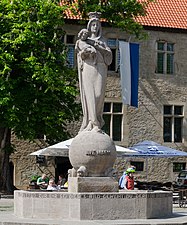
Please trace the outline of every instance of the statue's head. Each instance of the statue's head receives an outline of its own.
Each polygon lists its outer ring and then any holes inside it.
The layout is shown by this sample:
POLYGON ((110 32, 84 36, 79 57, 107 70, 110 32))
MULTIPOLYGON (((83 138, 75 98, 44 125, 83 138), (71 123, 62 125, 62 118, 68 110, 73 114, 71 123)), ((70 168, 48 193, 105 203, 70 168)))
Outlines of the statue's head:
POLYGON ((99 12, 90 12, 89 14, 89 18, 90 18, 88 23, 87 28, 90 34, 91 33, 95 33, 95 34, 98 38, 101 37, 101 32, 102 34, 101 28, 101 24, 99 18, 100 20, 101 13, 99 12))
POLYGON ((82 29, 78 34, 78 38, 82 40, 86 40, 87 39, 89 35, 89 31, 86 29, 82 29))

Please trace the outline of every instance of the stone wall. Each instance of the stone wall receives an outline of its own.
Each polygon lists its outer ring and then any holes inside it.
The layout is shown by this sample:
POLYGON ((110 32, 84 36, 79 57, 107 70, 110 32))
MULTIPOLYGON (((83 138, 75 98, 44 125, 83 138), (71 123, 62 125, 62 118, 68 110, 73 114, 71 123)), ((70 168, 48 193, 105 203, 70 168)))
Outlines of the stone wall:
POLYGON ((55 173, 55 171, 54 158, 50 157, 46 158, 46 163, 43 165, 36 163, 36 157, 34 156, 30 156, 29 154, 43 147, 40 143, 40 147, 37 143, 28 142, 30 141, 19 140, 13 135, 12 140, 13 144, 14 144, 16 149, 15 153, 11 155, 11 160, 14 166, 14 175, 13 173, 14 184, 17 188, 26 189, 29 187, 29 182, 31 181, 31 177, 34 175, 38 175, 39 176, 43 174, 41 173, 47 173, 45 174, 49 177, 53 177, 55 173))

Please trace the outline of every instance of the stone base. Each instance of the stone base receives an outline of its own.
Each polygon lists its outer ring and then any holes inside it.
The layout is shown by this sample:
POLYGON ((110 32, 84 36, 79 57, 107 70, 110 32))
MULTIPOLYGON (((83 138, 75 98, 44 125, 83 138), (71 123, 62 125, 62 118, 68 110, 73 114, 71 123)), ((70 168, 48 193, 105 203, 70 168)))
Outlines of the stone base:
POLYGON ((119 193, 74 193, 52 192, 14 191, 14 213, 17 217, 24 218, 50 219, 79 220, 111 220, 134 219, 147 219, 168 217, 172 215, 172 192, 154 191, 150 192, 146 191, 127 191, 119 193))
POLYGON ((69 177, 68 180, 68 192, 73 193, 92 192, 118 192, 118 182, 112 178, 110 177, 69 177))

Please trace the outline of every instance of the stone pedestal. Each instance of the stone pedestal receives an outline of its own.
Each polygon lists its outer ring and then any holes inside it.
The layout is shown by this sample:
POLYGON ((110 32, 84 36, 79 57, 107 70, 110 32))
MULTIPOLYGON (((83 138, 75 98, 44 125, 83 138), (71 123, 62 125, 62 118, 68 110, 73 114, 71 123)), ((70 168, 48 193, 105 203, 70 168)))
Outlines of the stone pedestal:
POLYGON ((14 213, 17 217, 24 218, 28 218, 47 219, 51 220, 56 219, 72 220, 111 220, 134 219, 146 219, 168 217, 172 215, 172 192, 156 191, 149 192, 147 191, 127 191, 119 193, 74 193, 52 192, 14 191, 14 213))
POLYGON ((79 193, 88 192, 118 192, 118 182, 113 179, 114 178, 106 177, 69 177, 68 180, 68 192, 72 193, 76 193, 81 192, 79 193))

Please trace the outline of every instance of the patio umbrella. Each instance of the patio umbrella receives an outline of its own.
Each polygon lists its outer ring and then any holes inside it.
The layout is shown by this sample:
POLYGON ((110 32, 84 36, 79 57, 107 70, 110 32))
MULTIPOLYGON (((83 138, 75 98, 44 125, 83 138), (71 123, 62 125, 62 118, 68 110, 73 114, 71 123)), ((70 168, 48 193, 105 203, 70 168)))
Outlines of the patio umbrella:
POLYGON ((168 147, 164 146, 152 141, 144 140, 146 141, 140 142, 138 143, 129 148, 130 149, 135 151, 135 156, 150 157, 174 157, 187 156, 187 152, 182 151, 178 150, 168 147))
POLYGON ((135 151, 135 153, 128 154, 124 154, 121 156, 128 157, 141 157, 146 159, 146 176, 148 179, 148 172, 147 167, 148 169, 148 158, 153 157, 187 157, 187 152, 182 151, 174 149, 164 146, 152 141, 144 140, 146 141, 140 142, 138 143, 129 148, 130 149, 135 151))
MULTIPOLYGON (((69 155, 69 147, 71 144, 73 140, 73 138, 67 140, 56 144, 43 149, 41 149, 30 154, 30 155, 41 156, 57 156, 68 157, 69 155)), ((118 155, 124 154, 128 154, 129 155, 135 153, 136 153, 136 151, 120 146, 116 145, 116 150, 118 155)))
POLYGON ((115 145, 116 147, 116 151, 118 155, 124 154, 124 155, 128 154, 127 155, 135 154, 137 152, 135 150, 128 148, 122 147, 124 146, 115 145))
POLYGON ((41 149, 30 154, 30 155, 41 156, 57 156, 68 157, 69 155, 69 146, 71 145, 73 138, 67 140, 53 145, 43 149, 41 149))

